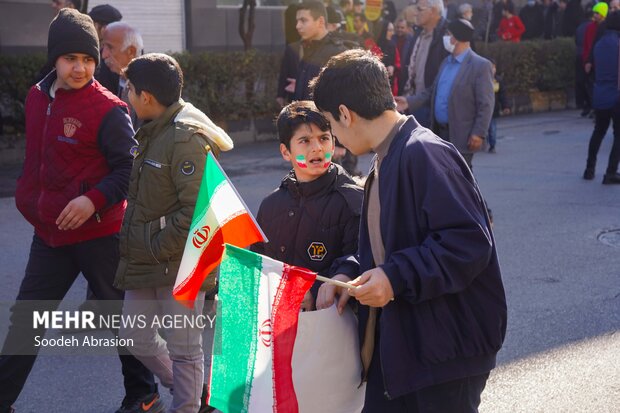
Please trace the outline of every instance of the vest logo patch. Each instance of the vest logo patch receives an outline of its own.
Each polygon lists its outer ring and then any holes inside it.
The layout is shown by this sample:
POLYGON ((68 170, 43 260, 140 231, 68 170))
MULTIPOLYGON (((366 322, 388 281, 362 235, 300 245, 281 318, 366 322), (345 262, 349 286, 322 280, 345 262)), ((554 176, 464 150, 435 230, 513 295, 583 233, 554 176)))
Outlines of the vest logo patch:
POLYGON ((135 159, 139 154, 139 147, 137 146, 133 146, 130 150, 129 152, 131 156, 135 159))
POLYGON ((78 120, 74 118, 68 117, 70 118, 63 118, 63 122, 64 126, 63 130, 66 137, 71 137, 74 135, 78 128, 82 126, 82 123, 78 120))
POLYGON ((181 171, 184 175, 188 176, 192 175, 195 171, 195 166, 193 162, 189 161, 185 161, 181 166, 181 171))
POLYGON ((309 256, 312 261, 322 261, 325 257, 327 253, 327 250, 325 246, 322 242, 312 242, 308 248, 307 252, 309 256))

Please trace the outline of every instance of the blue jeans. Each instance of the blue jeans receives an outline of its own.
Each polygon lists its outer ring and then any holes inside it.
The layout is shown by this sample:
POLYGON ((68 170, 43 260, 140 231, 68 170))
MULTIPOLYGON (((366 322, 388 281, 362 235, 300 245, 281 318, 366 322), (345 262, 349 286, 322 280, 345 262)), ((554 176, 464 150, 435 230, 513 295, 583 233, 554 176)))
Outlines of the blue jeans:
POLYGON ((491 120, 488 133, 488 138, 489 148, 494 148, 496 144, 497 130, 496 123, 496 119, 494 116, 491 120))

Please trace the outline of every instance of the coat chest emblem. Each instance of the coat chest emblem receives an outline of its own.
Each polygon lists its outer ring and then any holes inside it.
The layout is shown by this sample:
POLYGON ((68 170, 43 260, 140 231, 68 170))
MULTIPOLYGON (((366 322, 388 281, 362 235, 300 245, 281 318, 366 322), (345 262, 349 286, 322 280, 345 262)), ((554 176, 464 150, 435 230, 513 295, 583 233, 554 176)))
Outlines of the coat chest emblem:
POLYGON ((63 118, 63 131, 65 136, 67 137, 71 137, 74 135, 78 128, 82 126, 82 123, 78 120, 74 118, 68 117, 70 118, 63 118))
POLYGON ((312 261, 322 261, 325 257, 327 253, 327 250, 325 246, 322 242, 312 242, 309 246, 307 250, 309 256, 312 261))

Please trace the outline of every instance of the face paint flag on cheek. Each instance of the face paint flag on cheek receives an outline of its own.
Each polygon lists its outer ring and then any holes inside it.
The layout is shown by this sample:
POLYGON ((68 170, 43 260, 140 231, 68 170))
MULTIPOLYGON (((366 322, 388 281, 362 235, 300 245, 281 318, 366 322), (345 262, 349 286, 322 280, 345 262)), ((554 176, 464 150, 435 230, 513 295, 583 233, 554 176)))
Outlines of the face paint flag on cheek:
POLYGON ((332 153, 327 152, 325 155, 325 159, 324 168, 326 168, 330 165, 332 156, 332 153))
POLYGON ((299 155, 295 157, 297 165, 301 168, 307 168, 307 163, 305 158, 303 155, 299 155))

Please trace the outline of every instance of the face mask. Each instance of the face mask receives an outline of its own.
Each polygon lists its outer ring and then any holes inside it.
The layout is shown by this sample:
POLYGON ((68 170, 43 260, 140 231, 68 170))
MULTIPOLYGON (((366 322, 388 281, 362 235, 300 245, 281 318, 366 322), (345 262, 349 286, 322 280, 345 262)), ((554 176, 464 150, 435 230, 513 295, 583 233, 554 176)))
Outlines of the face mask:
POLYGON ((445 49, 451 54, 452 54, 455 48, 455 45, 451 43, 451 36, 445 35, 447 36, 443 36, 443 44, 445 49))

